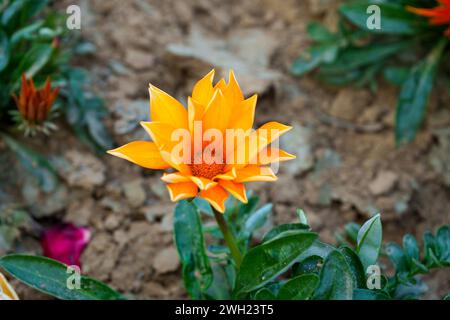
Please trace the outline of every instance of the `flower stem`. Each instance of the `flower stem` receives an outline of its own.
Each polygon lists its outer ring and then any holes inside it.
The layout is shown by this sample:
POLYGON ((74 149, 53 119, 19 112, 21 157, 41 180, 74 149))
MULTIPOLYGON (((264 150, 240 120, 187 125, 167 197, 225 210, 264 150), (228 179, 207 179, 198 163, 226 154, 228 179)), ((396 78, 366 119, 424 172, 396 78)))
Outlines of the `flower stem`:
POLYGON ((228 226, 224 218, 222 213, 218 212, 216 209, 212 208, 214 213, 215 218, 224 237, 224 239, 230 251, 232 257, 236 265, 237 269, 239 269, 242 259, 241 253, 237 245, 235 237, 233 235, 228 227, 228 226))

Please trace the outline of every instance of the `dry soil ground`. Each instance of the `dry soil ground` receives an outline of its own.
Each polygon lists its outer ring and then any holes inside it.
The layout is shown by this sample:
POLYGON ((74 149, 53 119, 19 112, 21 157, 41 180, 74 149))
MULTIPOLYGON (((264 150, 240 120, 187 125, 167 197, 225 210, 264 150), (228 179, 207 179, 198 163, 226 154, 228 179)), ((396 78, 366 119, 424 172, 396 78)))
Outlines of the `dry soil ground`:
MULTIPOLYGON (((251 186, 263 199, 274 204, 273 224, 295 220, 295 208, 304 208, 312 225, 326 241, 334 241, 334 233, 351 221, 362 221, 378 210, 382 213, 385 240, 400 241, 403 233, 419 234, 449 221, 450 195, 450 136, 449 95, 444 93, 433 96, 426 125, 413 144, 401 149, 394 147, 393 124, 397 89, 382 83, 377 94, 365 89, 341 89, 329 88, 309 77, 298 79, 288 73, 292 61, 310 44, 305 32, 306 21, 319 20, 333 27, 336 20, 336 0, 262 0, 254 1, 188 0, 182 1, 158 0, 85 0, 80 2, 83 16, 82 36, 97 46, 96 54, 79 62, 93 72, 97 92, 102 95, 111 114, 107 123, 118 145, 146 136, 137 122, 148 119, 148 82, 184 101, 189 94, 193 83, 213 67, 224 76, 232 66, 246 94, 259 93, 256 121, 257 126, 272 119, 293 125, 295 129, 281 142, 288 151, 297 154, 297 160, 283 166, 278 182, 251 186)), ((93 237, 82 257, 84 272, 105 281, 126 294, 140 298, 173 298, 186 297, 181 283, 179 263, 172 241, 172 205, 157 173, 142 169, 125 161, 105 155, 97 158, 66 132, 60 131, 57 137, 68 142, 48 141, 49 150, 61 164, 59 168, 64 181, 58 192, 50 196, 43 196, 25 182, 23 191, 37 221, 45 225, 59 219, 91 227, 93 237)), ((449 287, 448 271, 431 277, 429 298, 439 298, 449 287)), ((38 248, 36 240, 24 236, 24 248, 38 248)), ((36 295, 20 286, 20 292, 25 299, 36 295)))

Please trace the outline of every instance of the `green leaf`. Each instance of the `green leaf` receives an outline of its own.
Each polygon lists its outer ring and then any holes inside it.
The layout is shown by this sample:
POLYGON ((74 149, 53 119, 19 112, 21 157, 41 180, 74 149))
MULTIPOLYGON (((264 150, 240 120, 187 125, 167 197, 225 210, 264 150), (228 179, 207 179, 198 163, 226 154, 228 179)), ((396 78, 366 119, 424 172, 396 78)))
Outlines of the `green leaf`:
POLYGON ((353 295, 353 300, 390 300, 389 296, 385 293, 381 291, 377 290, 361 289, 359 288, 354 290, 353 295))
POLYGON ((410 235, 412 234, 408 234, 403 237, 403 247, 407 257, 410 262, 412 259, 419 260, 419 249, 417 241, 414 236, 410 235))
POLYGON ((423 234, 424 250, 424 261, 427 265, 432 266, 436 266, 440 265, 439 259, 436 254, 436 242, 434 237, 432 233, 428 231, 423 234))
POLYGON ((26 16, 25 18, 29 19, 38 13, 45 8, 48 4, 49 0, 34 0, 32 1, 27 1, 26 16))
POLYGON ((354 24, 360 28, 369 32, 391 34, 411 34, 409 35, 417 34, 420 26, 420 19, 415 15, 409 12, 401 5, 385 3, 377 3, 381 11, 381 29, 369 29, 367 26, 367 22, 371 14, 366 12, 369 5, 366 1, 358 3, 342 4, 338 11, 354 24))
POLYGON ((438 253, 440 261, 445 265, 448 266, 450 265, 450 227, 447 225, 443 225, 445 226, 440 227, 437 232, 436 235, 436 246, 438 253))
POLYGON ((22 282, 40 291, 60 299, 73 300, 116 300, 123 299, 122 295, 115 291, 105 284, 97 280, 85 276, 81 276, 80 285, 80 289, 69 289, 70 278, 73 273, 68 272, 68 267, 60 262, 44 257, 13 254, 0 258, 0 267, 22 282))
POLYGON ((353 222, 346 224, 344 227, 345 232, 348 237, 352 242, 357 243, 357 236, 359 231, 361 227, 360 225, 354 222, 353 222))
POLYGON ((277 297, 267 288, 261 288, 256 292, 254 296, 254 300, 276 300, 277 297))
POLYGON ((410 73, 410 72, 409 68, 401 67, 387 67, 383 72, 385 78, 391 83, 395 85, 400 86, 406 81, 410 73))
POLYGON ((314 241, 318 236, 313 233, 301 231, 286 231, 270 241, 253 248, 246 253, 243 259, 239 272, 237 276, 235 292, 238 294, 252 291, 261 287, 287 270, 296 260, 314 241))
POLYGON ((58 181, 55 170, 49 162, 41 155, 32 150, 15 140, 11 137, 5 134, 0 133, 0 136, 6 144, 17 156, 20 162, 25 169, 34 177, 41 188, 47 193, 53 191, 57 185, 58 181))
POLYGON ((382 227, 381 223, 380 214, 377 214, 363 224, 361 228, 358 233, 357 240, 357 246, 356 251, 366 271, 368 266, 376 264, 380 250, 382 241, 382 227))
POLYGON ((344 50, 332 64, 325 65, 321 67, 321 73, 330 75, 334 74, 347 73, 352 69, 356 69, 361 67, 378 63, 382 60, 400 52, 412 45, 412 41, 408 40, 406 41, 399 41, 388 43, 381 43, 376 45, 359 47, 350 47, 344 50))
POLYGON ((7 34, 0 29, 0 72, 5 69, 8 64, 10 56, 10 49, 9 42, 7 34))
POLYGON ((291 68, 292 74, 299 76, 307 73, 311 71, 317 67, 322 63, 327 62, 331 62, 335 60, 339 50, 339 45, 335 43, 328 43, 314 46, 309 48, 308 52, 295 60, 291 68))
POLYGON ((1 21, 4 26, 7 26, 14 17, 17 16, 25 5, 27 1, 25 0, 16 0, 9 4, 3 12, 1 17, 1 21))
POLYGON ((17 43, 23 39, 27 39, 44 24, 44 21, 40 20, 41 21, 36 21, 36 22, 26 26, 14 32, 11 38, 11 44, 13 44, 13 45, 17 43))
POLYGON ((314 274, 305 274, 293 278, 287 281, 280 289, 278 295, 278 300, 305 300, 310 298, 314 292, 318 285, 319 281, 319 277, 314 274))
POLYGON ((45 44, 39 44, 34 46, 31 50, 26 53, 18 67, 14 72, 13 79, 17 82, 16 87, 18 84, 18 82, 22 73, 25 73, 27 78, 32 77, 38 73, 49 61, 53 52, 51 45, 45 44))
POLYGON ((448 41, 444 39, 433 49, 426 59, 412 68, 407 80, 403 83, 399 97, 396 113, 396 141, 398 145, 405 142, 411 142, 415 137, 417 131, 422 123, 425 113, 428 98, 432 90, 437 70, 442 53, 448 41))
POLYGON ((193 298, 198 299, 202 298, 202 293, 211 285, 213 278, 212 270, 209 259, 206 254, 201 221, 198 211, 194 204, 187 200, 179 201, 175 209, 174 218, 174 234, 175 242, 180 258, 182 265, 184 282, 188 292, 193 298))
POLYGON ((398 244, 394 243, 389 243, 386 247, 385 251, 388 257, 394 265, 397 274, 398 273, 402 273, 406 271, 407 271, 407 261, 402 249, 398 244))
POLYGON ((318 256, 324 259, 332 252, 336 249, 333 246, 326 244, 318 240, 315 240, 313 244, 302 253, 297 260, 298 262, 302 261, 307 258, 313 256, 318 256))
POLYGON ((366 286, 366 280, 365 271, 361 262, 358 256, 351 248, 347 247, 343 247, 339 248, 340 251, 344 256, 350 268, 351 272, 353 276, 353 282, 355 286, 355 288, 365 288, 366 286))
POLYGON ((323 264, 323 258, 319 256, 314 255, 312 256, 307 257, 309 258, 304 259, 298 263, 294 264, 292 268, 292 272, 293 276, 296 276, 304 274, 308 274, 312 273, 319 274, 321 267, 323 264))
POLYGON ((319 285, 314 295, 314 299, 319 300, 351 300, 353 296, 353 290, 354 286, 352 273, 343 254, 336 250, 328 255, 324 262, 320 275, 320 280, 319 285))
POLYGON ((307 217, 304 211, 305 210, 300 209, 296 209, 296 213, 298 217, 301 224, 308 225, 307 217))
POLYGON ((86 121, 87 125, 90 135, 93 139, 101 148, 106 149, 111 149, 113 146, 113 141, 103 122, 101 120, 97 112, 86 112, 86 121))
POLYGON ((217 264, 212 264, 213 276, 213 282, 206 291, 206 294, 210 297, 216 300, 226 300, 231 298, 232 285, 229 280, 224 266, 217 264))
POLYGON ((285 224, 279 225, 270 230, 263 238, 262 242, 264 243, 269 241, 285 231, 294 230, 302 230, 309 231, 310 227, 307 225, 300 223, 295 223, 293 224, 285 224))
POLYGON ((211 206, 205 199, 199 197, 195 197, 197 198, 194 198, 193 202, 196 206, 200 212, 204 213, 209 216, 212 217, 214 216, 211 206))
POLYGON ((244 230, 250 234, 252 233, 263 226, 267 220, 267 219, 269 215, 272 211, 272 204, 269 203, 260 208, 250 215, 246 221, 244 226, 244 230))
POLYGON ((337 36, 329 31, 329 30, 320 23, 318 22, 312 22, 307 25, 307 30, 308 34, 311 38, 312 39, 318 42, 329 42, 337 40, 337 36))

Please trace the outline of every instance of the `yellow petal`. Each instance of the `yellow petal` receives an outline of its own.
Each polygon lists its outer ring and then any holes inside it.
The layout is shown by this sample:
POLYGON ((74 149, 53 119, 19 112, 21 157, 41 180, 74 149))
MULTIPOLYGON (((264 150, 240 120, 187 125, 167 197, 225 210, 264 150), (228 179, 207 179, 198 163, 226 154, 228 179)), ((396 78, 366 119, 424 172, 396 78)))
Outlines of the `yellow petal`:
POLYGON ((222 213, 224 213, 225 209, 225 202, 228 197, 228 194, 221 186, 217 185, 207 190, 203 190, 200 192, 200 196, 206 200, 218 211, 222 213))
POLYGON ((269 182, 278 180, 276 176, 273 172, 270 167, 262 167, 255 165, 249 165, 244 168, 236 171, 237 179, 236 177, 235 182, 248 182, 265 181, 269 182))
POLYGON ((150 85, 149 89, 150 95, 150 102, 151 106, 150 110, 151 120, 156 122, 160 122, 164 123, 169 124, 177 128, 188 128, 188 120, 187 111, 182 104, 168 94, 161 90, 151 85, 150 85))
POLYGON ((192 181, 188 178, 190 177, 180 172, 175 172, 173 173, 164 173, 162 177, 161 176, 161 180, 167 183, 176 183, 192 181))
POLYGON ((191 181, 195 183, 200 189, 201 190, 207 190, 217 185, 217 182, 215 182, 209 179, 201 177, 191 176, 190 177, 191 181))
POLYGON ((194 121, 200 121, 203 117, 205 111, 205 107, 207 104, 203 105, 193 99, 193 98, 189 97, 188 100, 188 113, 189 129, 192 134, 194 133, 194 121))
POLYGON ((220 174, 214 177, 213 180, 219 180, 217 179, 226 180, 234 180, 236 177, 236 170, 237 169, 233 168, 227 172, 223 174, 220 174))
POLYGON ((226 180, 221 180, 220 179, 219 184, 221 186, 227 191, 240 201, 244 203, 247 203, 248 201, 244 184, 240 183, 236 183, 232 181, 226 180))
POLYGON ((232 168, 240 169, 244 167, 249 164, 256 164, 258 155, 268 144, 266 138, 262 136, 258 136, 256 131, 246 138, 244 143, 237 143, 233 155, 227 157, 227 161, 228 163, 223 170, 228 171, 232 168))
POLYGON ((145 168, 154 169, 166 169, 170 167, 170 165, 164 161, 157 146, 153 142, 143 141, 134 141, 115 149, 107 151, 110 154, 129 161, 145 168))
POLYGON ((2 273, 0 273, 0 300, 19 300, 19 299, 16 293, 12 287, 10 285, 2 273))
POLYGON ((240 106, 240 110, 236 110, 236 111, 232 116, 229 127, 236 129, 243 129, 245 132, 253 127, 255 111, 257 100, 257 96, 256 94, 251 97, 241 102, 240 106))
POLYGON ((222 91, 222 93, 226 91, 227 87, 226 81, 223 78, 219 80, 214 87, 215 90, 218 89, 222 91))
POLYGON ((183 199, 195 197, 198 193, 198 189, 196 185, 192 182, 182 182, 178 183, 166 184, 170 195, 171 201, 175 202, 183 199))
POLYGON ((240 102, 244 100, 244 98, 243 94, 235 77, 234 72, 230 69, 229 76, 229 81, 227 87, 227 88, 224 94, 226 97, 228 103, 232 103, 236 105, 240 103, 240 102))
POLYGON ((209 129, 217 129, 223 132, 227 127, 231 114, 231 110, 228 105, 225 104, 224 98, 222 93, 220 90, 216 90, 207 108, 203 117, 203 128, 204 132, 209 129))
POLYGON ((266 138, 269 144, 291 129, 292 129, 292 127, 276 122, 268 122, 260 127, 254 132, 258 135, 266 138))
POLYGON ((162 149, 170 152, 172 149, 179 141, 172 140, 172 135, 177 128, 176 128, 171 125, 161 122, 147 122, 141 121, 140 124, 146 131, 150 136, 153 141, 159 149, 162 149))
POLYGON ((265 165, 276 162, 281 162, 291 160, 296 158, 296 156, 288 153, 285 151, 277 148, 271 147, 270 147, 265 150, 261 151, 258 155, 258 164, 261 165, 265 165))
POLYGON ((171 152, 166 151, 164 150, 160 150, 161 157, 162 157, 164 161, 170 165, 173 168, 186 175, 191 175, 191 171, 188 165, 185 163, 179 161, 178 157, 174 157, 171 152))
POLYGON ((214 76, 215 70, 213 69, 205 76, 195 84, 192 94, 192 98, 200 104, 204 106, 207 106, 212 97, 214 93, 214 89, 212 85, 212 83, 214 76))
MULTIPOLYGON (((237 143, 233 154, 230 159, 234 159, 233 164, 226 165, 225 170, 229 170, 232 166, 240 169, 247 164, 257 164, 257 155, 268 145, 283 134, 290 130, 292 127, 276 122, 270 122, 265 124, 250 134, 250 136, 245 138, 245 143, 237 143)), ((227 161, 229 158, 227 154, 227 156, 227 161)))

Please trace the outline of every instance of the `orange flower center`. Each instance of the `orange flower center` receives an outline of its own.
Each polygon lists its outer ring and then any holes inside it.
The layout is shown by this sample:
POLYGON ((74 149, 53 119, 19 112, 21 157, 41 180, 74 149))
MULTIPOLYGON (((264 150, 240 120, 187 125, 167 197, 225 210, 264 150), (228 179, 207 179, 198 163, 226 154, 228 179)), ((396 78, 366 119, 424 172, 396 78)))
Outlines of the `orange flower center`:
POLYGON ((214 178, 217 175, 223 173, 224 168, 226 164, 221 164, 213 163, 211 164, 201 163, 199 164, 191 164, 190 167, 192 174, 192 175, 205 178, 210 179, 214 178))

